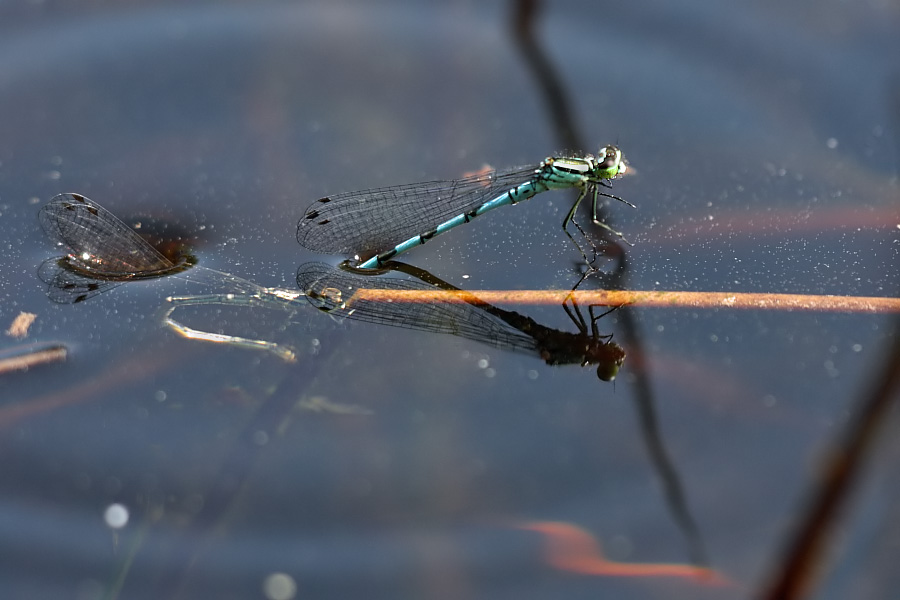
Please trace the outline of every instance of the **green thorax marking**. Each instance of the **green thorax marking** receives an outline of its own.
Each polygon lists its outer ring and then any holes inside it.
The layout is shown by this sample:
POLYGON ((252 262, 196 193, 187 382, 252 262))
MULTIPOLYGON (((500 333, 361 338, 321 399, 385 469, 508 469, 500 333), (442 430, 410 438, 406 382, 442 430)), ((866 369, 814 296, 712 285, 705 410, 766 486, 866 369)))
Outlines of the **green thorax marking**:
POLYGON ((600 158, 589 155, 583 158, 573 157, 549 157, 542 162, 538 170, 540 180, 550 189, 561 189, 575 186, 579 187, 589 183, 598 183, 604 180, 610 180, 621 174, 625 173, 627 168, 622 156, 621 150, 615 146, 610 145, 602 149, 600 158))

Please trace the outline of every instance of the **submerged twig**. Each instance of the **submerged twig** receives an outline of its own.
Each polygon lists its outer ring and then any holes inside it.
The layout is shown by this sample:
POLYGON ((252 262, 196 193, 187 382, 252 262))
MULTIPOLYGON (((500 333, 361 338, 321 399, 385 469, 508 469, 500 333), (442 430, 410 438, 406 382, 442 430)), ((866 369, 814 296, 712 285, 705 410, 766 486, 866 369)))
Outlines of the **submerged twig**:
POLYGON ((523 304, 527 305, 560 304, 568 298, 585 305, 687 308, 711 308, 822 311, 868 313, 885 313, 900 312, 900 298, 824 295, 758 293, 615 290, 470 290, 466 291, 426 290, 365 289, 361 288, 346 302, 349 307, 356 300, 411 303, 469 303, 473 296, 486 303, 523 304))
POLYGON ((0 356, 0 374, 5 374, 14 371, 24 371, 36 366, 50 363, 64 361, 67 354, 67 348, 61 344, 51 344, 49 345, 32 345, 17 349, 13 349, 13 353, 8 356, 0 356))

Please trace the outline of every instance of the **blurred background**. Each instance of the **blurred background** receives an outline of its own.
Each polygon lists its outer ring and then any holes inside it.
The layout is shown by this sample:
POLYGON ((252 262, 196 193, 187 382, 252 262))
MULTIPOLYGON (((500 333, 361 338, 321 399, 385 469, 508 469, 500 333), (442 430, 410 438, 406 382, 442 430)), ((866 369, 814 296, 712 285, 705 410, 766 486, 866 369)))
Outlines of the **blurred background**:
MULTIPOLYGON (((59 192, 83 193, 131 225, 151 226, 191 249, 200 267, 295 291, 297 268, 311 260, 336 264, 345 257, 316 255, 296 244, 296 224, 310 203, 327 194, 459 176, 485 166, 530 165, 558 152, 586 153, 615 142, 633 167, 611 190, 638 207, 610 203, 604 218, 635 245, 607 243, 602 275, 581 285, 628 289, 897 296, 900 6, 890 1, 478 2, 57 2, 0 2, 0 330, 23 312, 36 315, 29 329, 0 336, 0 358, 21 357, 46 347, 65 347, 66 359, 0 374, 0 596, 7 598, 693 598, 760 598, 777 575, 815 495, 816 473, 890 363, 896 320, 891 315, 681 308, 622 308, 596 323, 628 355, 615 383, 599 381, 593 368, 547 365, 538 354, 501 351, 469 338, 353 321, 336 322, 300 300, 288 308, 202 304, 177 309, 180 322, 204 331, 271 341, 295 349, 295 363, 265 352, 180 337, 163 323, 168 296, 242 292, 206 271, 120 285, 78 303, 53 302, 37 273, 41 263, 60 254, 38 225, 38 209, 59 192)), ((404 260, 464 289, 569 289, 578 281, 581 257, 559 228, 576 194, 558 190, 497 211, 405 255, 404 260)), ((895 436, 877 437, 818 567, 813 594, 819 598, 886 598, 900 585, 894 564, 900 536, 895 436)), ((575 332, 575 326, 560 306, 506 306, 553 330, 575 332)), ((896 410, 884 413, 883 432, 898 427, 896 410)))

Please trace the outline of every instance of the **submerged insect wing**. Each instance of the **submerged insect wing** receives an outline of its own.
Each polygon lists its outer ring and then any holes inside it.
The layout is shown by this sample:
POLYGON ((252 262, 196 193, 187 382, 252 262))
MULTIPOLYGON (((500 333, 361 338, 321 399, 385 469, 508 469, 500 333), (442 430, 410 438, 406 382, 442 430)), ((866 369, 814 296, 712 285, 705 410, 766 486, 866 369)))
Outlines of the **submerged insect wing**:
POLYGON ((49 259, 43 262, 38 270, 38 275, 41 280, 48 285, 47 296, 54 302, 61 304, 76 304, 117 287, 121 282, 99 280, 82 275, 74 271, 67 266, 68 257, 49 259))

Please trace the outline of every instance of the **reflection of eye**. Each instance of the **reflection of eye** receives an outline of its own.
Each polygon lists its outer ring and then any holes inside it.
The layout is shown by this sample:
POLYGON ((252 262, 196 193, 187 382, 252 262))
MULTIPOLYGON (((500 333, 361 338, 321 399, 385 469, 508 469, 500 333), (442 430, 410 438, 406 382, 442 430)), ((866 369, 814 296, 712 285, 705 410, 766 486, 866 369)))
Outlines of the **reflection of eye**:
POLYGON ((320 293, 310 289, 307 293, 308 298, 314 301, 318 304, 319 308, 328 311, 345 308, 345 305, 342 299, 342 293, 340 289, 328 287, 330 288, 323 288, 320 293))
POLYGON ((326 297, 331 301, 335 303, 340 303, 342 300, 342 291, 337 288, 325 288, 322 293, 322 296, 326 297))

